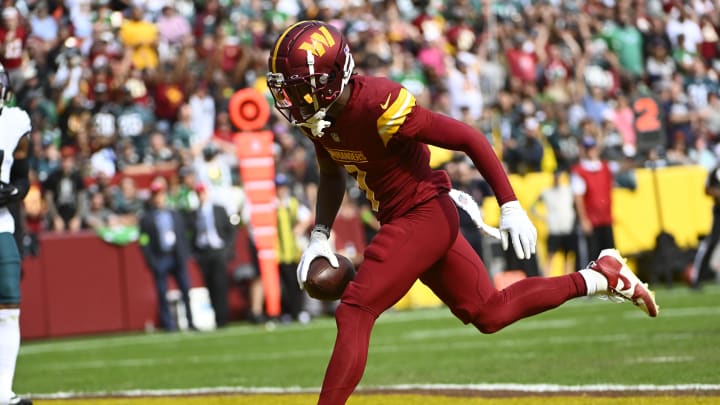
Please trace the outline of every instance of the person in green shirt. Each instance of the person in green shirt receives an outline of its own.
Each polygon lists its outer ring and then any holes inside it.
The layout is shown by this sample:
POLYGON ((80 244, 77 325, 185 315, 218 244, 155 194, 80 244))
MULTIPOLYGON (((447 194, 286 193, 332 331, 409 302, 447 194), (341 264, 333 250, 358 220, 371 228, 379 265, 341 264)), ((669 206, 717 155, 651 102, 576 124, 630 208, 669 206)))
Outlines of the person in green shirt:
POLYGON ((629 16, 620 13, 617 17, 618 25, 612 25, 606 28, 604 35, 611 49, 618 57, 620 64, 626 72, 636 77, 641 76, 644 71, 643 46, 643 39, 641 33, 634 25, 630 24, 629 16))

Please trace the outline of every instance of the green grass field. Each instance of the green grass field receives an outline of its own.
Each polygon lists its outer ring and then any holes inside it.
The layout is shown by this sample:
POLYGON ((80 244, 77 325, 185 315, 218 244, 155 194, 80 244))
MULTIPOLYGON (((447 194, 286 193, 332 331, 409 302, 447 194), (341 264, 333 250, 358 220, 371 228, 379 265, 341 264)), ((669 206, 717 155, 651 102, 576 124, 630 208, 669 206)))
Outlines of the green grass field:
MULTIPOLYGON (((596 299, 576 299, 555 310, 519 322, 493 335, 482 335, 473 328, 463 325, 444 308, 385 313, 380 319, 374 331, 368 363, 361 388, 431 385, 435 387, 465 385, 483 388, 483 384, 549 384, 548 388, 582 385, 667 386, 691 384, 720 385, 720 287, 708 287, 698 294, 683 287, 672 290, 659 290, 657 296, 661 309, 660 318, 651 319, 630 304, 614 304, 596 299)), ((148 389, 155 396, 168 389, 170 393, 193 388, 212 393, 256 388, 260 391, 314 393, 319 389, 335 336, 334 319, 316 319, 308 325, 279 326, 274 330, 242 324, 214 332, 167 334, 132 334, 25 342, 20 353, 15 381, 15 391, 36 398, 51 398, 59 393, 102 396, 148 389)), ((544 390, 543 386, 532 385, 533 389, 544 390)))

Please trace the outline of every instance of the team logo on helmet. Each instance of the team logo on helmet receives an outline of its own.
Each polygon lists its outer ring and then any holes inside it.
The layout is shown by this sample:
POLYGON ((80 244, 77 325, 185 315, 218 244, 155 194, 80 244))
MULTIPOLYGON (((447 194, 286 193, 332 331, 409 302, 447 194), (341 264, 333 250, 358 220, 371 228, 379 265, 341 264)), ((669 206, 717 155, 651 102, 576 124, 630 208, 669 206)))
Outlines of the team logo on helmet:
POLYGON ((326 48, 329 48, 335 45, 335 40, 332 35, 325 26, 320 26, 318 31, 311 34, 310 41, 303 42, 299 47, 299 49, 311 52, 315 57, 322 57, 326 52, 326 48))

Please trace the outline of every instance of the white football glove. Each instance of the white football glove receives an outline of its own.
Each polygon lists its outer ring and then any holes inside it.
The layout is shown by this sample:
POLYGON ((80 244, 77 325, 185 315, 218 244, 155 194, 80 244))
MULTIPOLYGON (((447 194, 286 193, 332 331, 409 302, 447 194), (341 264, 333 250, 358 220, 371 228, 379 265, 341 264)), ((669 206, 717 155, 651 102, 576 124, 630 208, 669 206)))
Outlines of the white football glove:
POLYGON ((453 200, 457 206, 464 210, 471 218, 481 232, 485 235, 501 240, 501 237, 499 229, 491 226, 484 223, 480 209, 476 201, 472 197, 472 196, 462 191, 455 189, 451 189, 449 195, 453 200))
POLYGON ((322 232, 314 229, 311 233, 310 242, 306 250, 304 251, 297 269, 297 279, 299 287, 302 291, 304 288, 304 283, 307 279, 307 275, 310 264, 316 257, 325 257, 333 267, 337 268, 339 265, 337 258, 335 255, 326 235, 322 232))
POLYGON ((529 259, 531 255, 536 253, 537 231, 524 210, 518 201, 511 201, 502 205, 499 225, 503 250, 507 250, 511 239, 517 257, 520 259, 529 259))

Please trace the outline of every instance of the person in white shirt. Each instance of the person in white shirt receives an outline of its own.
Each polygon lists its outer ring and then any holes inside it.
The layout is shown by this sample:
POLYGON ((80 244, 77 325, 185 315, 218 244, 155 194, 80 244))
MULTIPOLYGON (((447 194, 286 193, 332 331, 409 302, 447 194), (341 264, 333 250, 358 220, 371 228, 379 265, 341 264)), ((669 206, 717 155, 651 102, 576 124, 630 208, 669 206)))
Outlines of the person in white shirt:
POLYGON ((547 243, 547 253, 543 269, 544 276, 551 276, 552 264, 558 254, 563 254, 564 266, 564 275, 575 271, 575 261, 568 258, 570 254, 577 255, 578 243, 578 236, 576 230, 576 215, 574 205, 574 196, 570 185, 562 180, 563 171, 555 171, 553 177, 553 185, 543 190, 538 198, 533 204, 530 209, 533 215, 544 220, 548 228, 547 243), (543 216, 538 213, 537 206, 541 203, 545 206, 546 214, 543 216))
POLYGON ((194 243, 194 256, 203 275, 205 283, 215 315, 216 327, 221 328, 226 326, 229 320, 228 297, 228 263, 234 247, 234 228, 224 207, 213 202, 209 197, 208 189, 200 182, 195 189, 200 201, 200 205, 193 215, 194 243))

